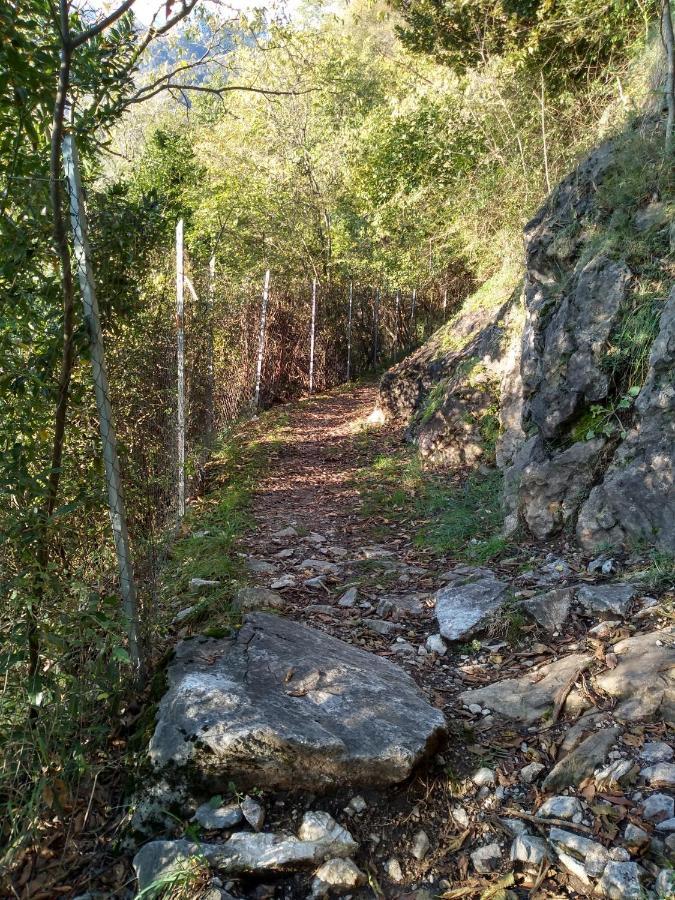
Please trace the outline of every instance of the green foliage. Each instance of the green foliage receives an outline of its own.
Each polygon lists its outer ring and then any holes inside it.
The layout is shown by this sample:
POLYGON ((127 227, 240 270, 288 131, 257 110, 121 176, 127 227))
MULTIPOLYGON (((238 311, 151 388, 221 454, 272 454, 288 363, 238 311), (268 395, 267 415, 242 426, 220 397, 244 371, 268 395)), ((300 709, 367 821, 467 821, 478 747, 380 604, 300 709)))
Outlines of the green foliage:
POLYGON ((391 5, 402 14, 405 23, 399 30, 403 42, 415 51, 428 54, 460 71, 479 66, 494 55, 506 55, 519 65, 534 67, 546 66, 562 81, 575 77, 582 77, 590 68, 602 66, 614 55, 622 53, 658 13, 658 3, 643 4, 635 0, 615 0, 609 4, 600 0, 564 0, 552 3, 541 0, 475 0, 468 2, 453 0, 391 0, 391 5))

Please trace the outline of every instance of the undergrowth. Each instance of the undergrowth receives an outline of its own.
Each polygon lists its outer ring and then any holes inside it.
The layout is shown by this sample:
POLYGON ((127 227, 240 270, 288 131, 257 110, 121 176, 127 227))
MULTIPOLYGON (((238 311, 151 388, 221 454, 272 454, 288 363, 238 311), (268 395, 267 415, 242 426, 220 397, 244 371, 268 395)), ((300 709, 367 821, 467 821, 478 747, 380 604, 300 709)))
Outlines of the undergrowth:
POLYGON ((496 470, 453 477, 423 470, 416 452, 406 448, 395 453, 378 456, 371 465, 361 469, 356 481, 361 500, 360 511, 363 516, 373 519, 382 518, 390 522, 414 522, 416 545, 430 549, 439 555, 450 554, 459 559, 481 564, 497 558, 507 549, 508 543, 501 535, 503 516, 501 504, 501 473, 496 470))

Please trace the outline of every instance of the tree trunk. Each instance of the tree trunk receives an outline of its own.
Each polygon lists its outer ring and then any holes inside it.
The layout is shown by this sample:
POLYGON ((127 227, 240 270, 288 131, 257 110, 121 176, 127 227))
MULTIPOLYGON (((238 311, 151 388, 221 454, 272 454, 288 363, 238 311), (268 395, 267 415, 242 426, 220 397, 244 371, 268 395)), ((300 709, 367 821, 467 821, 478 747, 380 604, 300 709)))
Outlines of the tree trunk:
POLYGON ((666 152, 671 153, 673 149, 673 132, 675 124, 675 41, 670 0, 663 0, 661 23, 661 34, 666 52, 667 64, 667 70, 665 86, 667 109, 666 134, 665 138, 666 152))

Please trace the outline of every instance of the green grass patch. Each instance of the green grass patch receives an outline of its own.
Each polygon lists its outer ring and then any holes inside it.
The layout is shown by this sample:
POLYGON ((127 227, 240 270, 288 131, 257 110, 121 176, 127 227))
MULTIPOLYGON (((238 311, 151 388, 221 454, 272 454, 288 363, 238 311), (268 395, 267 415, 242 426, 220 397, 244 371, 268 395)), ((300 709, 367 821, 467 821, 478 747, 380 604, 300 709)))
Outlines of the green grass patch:
POLYGON ((236 552, 237 542, 252 525, 250 506, 252 494, 271 455, 281 446, 288 419, 286 413, 271 411, 261 415, 257 422, 234 430, 221 438, 213 452, 207 468, 207 493, 191 506, 182 525, 181 533, 174 543, 162 577, 164 595, 173 597, 171 616, 181 607, 194 606, 193 611, 182 621, 192 627, 199 625, 201 630, 221 631, 235 620, 231 599, 238 583, 245 578, 241 559, 236 552), (194 577, 221 583, 217 586, 203 590, 198 596, 189 589, 190 582, 194 577))
POLYGON ((359 473, 356 484, 361 498, 360 513, 367 518, 381 518, 391 522, 414 521, 416 526, 415 542, 440 554, 451 554, 457 558, 481 564, 495 559, 508 549, 507 541, 501 536, 503 517, 501 501, 501 473, 495 470, 486 474, 474 473, 463 479, 453 479, 423 470, 418 456, 410 447, 392 454, 379 456, 359 473))

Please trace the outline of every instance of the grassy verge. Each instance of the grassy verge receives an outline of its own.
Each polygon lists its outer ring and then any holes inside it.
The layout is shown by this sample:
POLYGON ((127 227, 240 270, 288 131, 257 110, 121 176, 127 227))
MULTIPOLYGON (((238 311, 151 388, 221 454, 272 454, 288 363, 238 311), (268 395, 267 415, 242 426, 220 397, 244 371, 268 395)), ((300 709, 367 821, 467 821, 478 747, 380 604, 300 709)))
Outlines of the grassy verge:
POLYGON ((411 523, 415 525, 415 543, 441 555, 450 554, 458 559, 476 563, 484 563, 497 558, 507 550, 507 542, 499 535, 504 521, 500 502, 502 474, 494 469, 485 474, 439 474, 424 471, 413 448, 405 447, 377 457, 371 464, 361 469, 357 477, 357 486, 361 500, 360 511, 363 516, 377 521, 411 523))
POLYGON ((191 608, 181 624, 191 630, 197 626, 201 632, 217 637, 231 627, 237 619, 231 602, 235 588, 245 578, 241 560, 236 551, 237 542, 252 524, 249 510, 252 493, 271 456, 275 454, 283 442, 283 433, 287 423, 286 414, 274 410, 261 415, 259 419, 229 433, 220 440, 213 452, 206 472, 207 488, 203 497, 191 504, 162 575, 159 627, 164 630, 179 611, 191 608), (196 593, 189 586, 192 578, 219 583, 196 593))

